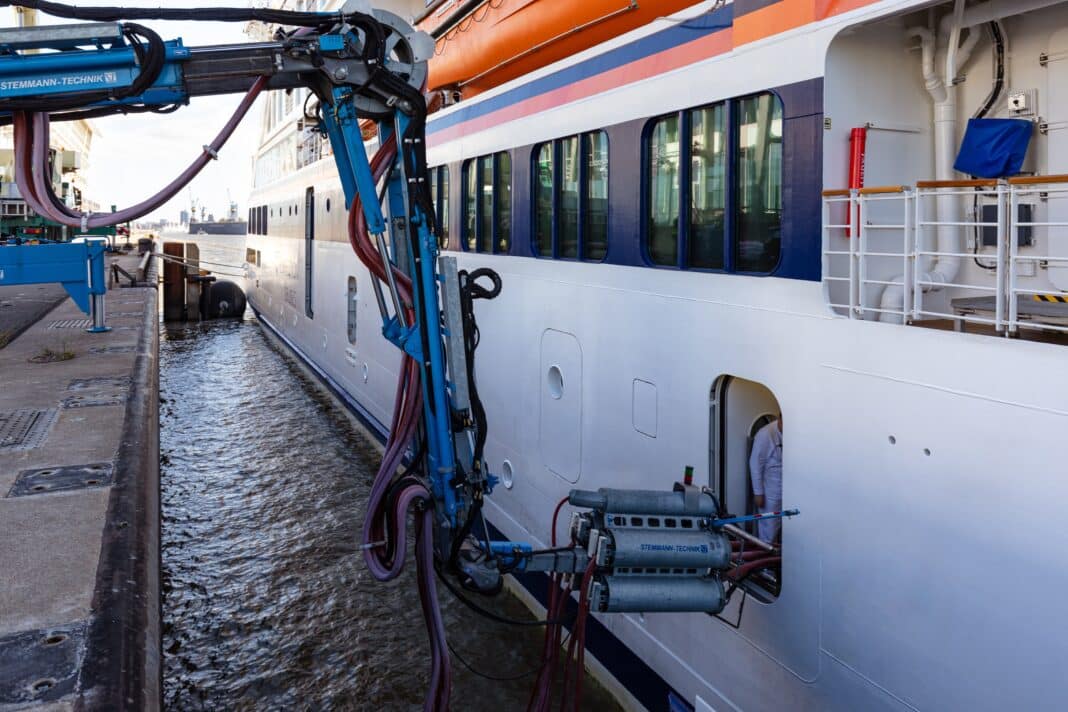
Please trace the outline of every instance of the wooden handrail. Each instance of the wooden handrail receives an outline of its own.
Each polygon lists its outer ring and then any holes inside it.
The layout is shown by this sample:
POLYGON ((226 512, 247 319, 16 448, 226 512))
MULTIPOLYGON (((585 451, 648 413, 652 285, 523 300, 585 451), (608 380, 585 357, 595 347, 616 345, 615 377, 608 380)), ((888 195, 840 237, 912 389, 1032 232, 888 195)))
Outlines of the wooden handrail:
MULTIPOLYGON (((908 186, 882 186, 868 187, 857 189, 857 193, 861 195, 868 195, 891 194, 902 193, 908 190, 908 186)), ((822 197, 846 197, 852 195, 853 189, 829 189, 822 191, 822 197)))
POLYGON ((1007 181, 1012 185, 1030 185, 1053 184, 1061 184, 1068 183, 1068 175, 1060 174, 1061 175, 1037 176, 1022 176, 1011 178, 1007 181))
POLYGON ((859 189, 858 192, 861 195, 871 195, 890 194, 903 193, 908 189, 907 187, 898 185, 899 186, 887 186, 867 187, 859 189))
POLYGON ((990 179, 977 179, 973 180, 939 180, 917 181, 916 188, 958 188, 981 187, 997 187, 997 181, 990 179))

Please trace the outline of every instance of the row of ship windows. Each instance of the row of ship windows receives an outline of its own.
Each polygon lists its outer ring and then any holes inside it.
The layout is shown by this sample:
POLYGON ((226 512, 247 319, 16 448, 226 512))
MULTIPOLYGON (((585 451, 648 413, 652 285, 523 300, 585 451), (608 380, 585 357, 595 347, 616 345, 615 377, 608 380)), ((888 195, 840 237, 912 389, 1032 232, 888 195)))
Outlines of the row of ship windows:
MULTIPOLYGON (((300 205, 291 205, 270 207, 264 205, 250 208, 248 214, 247 233, 266 236, 269 232, 270 218, 274 217, 276 212, 279 218, 286 214, 291 217, 300 214, 300 205)), ((326 198, 324 205, 326 213, 330 213, 332 206, 331 198, 326 198)))
MULTIPOLYGON (((725 269, 727 249, 732 251, 733 270, 745 272, 771 272, 779 261, 783 173, 783 117, 781 100, 771 92, 723 102, 653 119, 646 128, 642 149, 642 185, 643 245, 647 259, 654 265, 704 269, 725 269)), ((532 155, 532 248, 537 257, 601 261, 607 256, 609 241, 609 143, 606 131, 595 131, 539 144, 532 155)), ((512 156, 505 151, 465 161, 461 171, 461 248, 486 253, 510 253, 512 234, 512 156)), ((431 168, 432 195, 442 228, 442 246, 449 245, 449 166, 431 168)))

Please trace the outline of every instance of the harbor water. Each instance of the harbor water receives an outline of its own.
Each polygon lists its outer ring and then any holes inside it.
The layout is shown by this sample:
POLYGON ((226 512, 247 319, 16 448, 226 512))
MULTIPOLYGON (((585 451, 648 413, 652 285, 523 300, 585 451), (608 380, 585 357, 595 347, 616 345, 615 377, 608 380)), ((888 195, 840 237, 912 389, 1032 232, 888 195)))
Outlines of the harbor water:
MULTIPOLYGON (((243 320, 163 326, 160 343, 163 540, 164 704, 170 710, 421 709, 429 668, 429 651, 412 567, 397 581, 381 584, 367 573, 358 547, 364 504, 380 454, 375 445, 266 337, 250 311, 243 320)), ((541 628, 507 626, 477 616, 440 588, 450 645, 471 665, 492 676, 519 679, 492 681, 475 675, 454 656, 453 708, 467 710, 524 710, 533 679, 541 645, 541 628)), ((200 238, 202 259, 240 266, 244 251, 243 237, 200 238)), ((530 613, 517 601, 504 594, 486 605, 508 616, 531 619, 530 613)), ((618 708, 606 692, 588 683, 583 708, 601 710, 618 708)))

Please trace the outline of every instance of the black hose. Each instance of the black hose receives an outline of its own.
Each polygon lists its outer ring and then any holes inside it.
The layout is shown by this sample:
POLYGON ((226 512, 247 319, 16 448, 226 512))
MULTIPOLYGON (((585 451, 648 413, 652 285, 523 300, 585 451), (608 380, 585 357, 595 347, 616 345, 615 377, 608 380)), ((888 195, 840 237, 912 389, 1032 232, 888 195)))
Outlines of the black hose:
POLYGON ((476 613, 496 622, 508 625, 524 627, 538 627, 550 625, 562 625, 570 627, 574 620, 563 619, 547 620, 519 620, 500 615, 480 606, 460 593, 443 573, 439 567, 435 566, 435 571, 439 579, 454 596, 462 603, 476 613))
MULTIPOLYGON (((991 34, 994 46, 995 58, 995 72, 994 83, 989 94, 972 118, 978 119, 985 118, 993 108, 999 99, 1005 85, 1005 49, 1004 36, 1000 22, 992 21, 987 26, 991 34)), ((979 256, 981 240, 981 229, 977 224, 974 229, 973 242, 973 261, 977 267, 990 271, 996 271, 998 266, 983 263, 979 256)), ((979 212, 979 197, 980 189, 976 189, 973 198, 973 214, 976 219, 976 223, 981 222, 979 212)))
POLYGON ((994 84, 990 93, 978 111, 974 114, 973 118, 983 118, 987 116, 1000 97, 1005 81, 1005 50, 1004 37, 1000 23, 996 20, 987 24, 992 36, 995 52, 995 75, 994 84))
MULTIPOLYGON (((341 13, 320 13, 285 11, 262 8, 128 8, 112 6, 88 7, 78 7, 45 0, 0 0, 0 8, 13 6, 34 9, 53 16, 68 19, 102 22, 116 22, 124 20, 205 21, 228 22, 249 22, 254 21, 295 26, 314 27, 333 23, 341 17, 341 13)), ((355 12, 353 16, 370 17, 355 12)))
POLYGON ((472 415, 476 427, 473 463, 481 469, 488 430, 488 419, 478 391, 475 375, 475 355, 480 339, 473 304, 475 299, 492 300, 500 294, 502 283, 500 276, 494 271, 488 268, 480 268, 470 273, 463 271, 459 272, 460 284, 461 312, 467 376, 472 415), (494 286, 488 290, 477 283, 480 278, 489 278, 494 286))

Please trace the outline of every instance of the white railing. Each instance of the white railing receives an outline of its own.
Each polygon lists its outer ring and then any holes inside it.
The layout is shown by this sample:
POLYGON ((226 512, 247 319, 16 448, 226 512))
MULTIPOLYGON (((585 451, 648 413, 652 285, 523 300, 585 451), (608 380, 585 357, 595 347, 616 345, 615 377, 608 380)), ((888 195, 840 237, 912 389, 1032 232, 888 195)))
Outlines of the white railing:
MULTIPOLYGON (((1007 267, 1006 260, 1007 229, 1006 224, 1008 186, 997 181, 971 180, 967 181, 930 181, 917 183, 915 203, 917 232, 914 239, 916 260, 912 312, 912 319, 948 319, 991 326, 1000 333, 1006 326, 1006 306, 1005 295, 1007 267), (959 205, 966 198, 975 198, 978 192, 994 197, 996 209, 995 221, 983 221, 978 214, 967 220, 939 220, 930 216, 937 214, 936 203, 954 201, 959 208, 949 211, 958 214, 967 214, 959 205), (988 309, 977 308, 967 312, 950 307, 947 311, 925 306, 924 295, 948 289, 970 291, 993 297, 988 309), (981 234, 984 228, 994 228, 996 235, 995 255, 978 255, 978 248, 958 252, 939 247, 941 232, 973 230, 976 246, 982 242, 981 234), (930 269, 942 260, 971 260, 980 258, 993 260, 992 274, 981 282, 962 282, 962 269, 954 269, 956 282, 946 281, 941 270, 930 269)), ((952 240, 965 247, 968 240, 952 240)))
POLYGON ((1022 329, 1042 329, 1068 333, 1068 307, 1043 311, 1030 306, 1036 298, 1068 303, 1068 293, 1052 287, 1021 286, 1020 273, 1037 274, 1038 268, 1061 267, 1068 273, 1068 220, 1041 220, 1020 212, 1020 204, 1036 204, 1056 196, 1068 202, 1068 176, 1014 178, 1007 181, 919 181, 915 188, 903 186, 824 191, 823 198, 823 286, 829 306, 842 318, 910 322, 946 318, 962 328, 964 323, 980 324, 1011 335, 1022 329), (1044 233, 1047 255, 1020 254, 1021 230, 1044 233), (977 196, 996 207, 994 218, 984 220, 981 213, 973 214, 961 204, 967 197, 978 203, 977 196), (965 281, 966 270, 947 263, 973 261, 989 270, 977 280, 965 281), (994 253, 980 252, 984 229, 997 235, 994 253), (938 213, 971 216, 961 220, 938 220, 938 213), (953 232, 974 231, 972 250, 964 237, 953 232), (950 291, 967 293, 971 298, 949 299, 950 291), (958 275, 947 282, 946 274, 958 275))
POLYGON ((1010 179, 1009 211, 1011 218, 1009 232, 1009 276, 1007 288, 1009 299, 1007 322, 1010 332, 1014 333, 1019 329, 1041 329, 1068 333, 1068 323, 1055 323, 1049 319, 1020 319, 1020 297, 1033 300, 1037 297, 1051 297, 1055 299, 1065 299, 1068 295, 1064 291, 1020 287, 1018 276, 1022 266, 1029 263, 1028 271, 1041 265, 1068 267, 1068 247, 1062 250, 1062 255, 1057 255, 1054 246, 1068 242, 1068 221, 1053 221, 1019 220, 1020 197, 1032 197, 1048 201, 1056 197, 1068 199, 1068 176, 1010 179), (1022 228, 1029 228, 1033 231, 1044 228, 1046 235, 1046 255, 1019 255, 1020 233, 1022 228))
MULTIPOLYGON (((905 321, 911 317, 912 267, 915 259, 913 251, 914 192, 905 186, 854 190, 826 191, 824 195, 823 228, 823 281, 829 305, 840 315, 853 319, 874 319, 887 313, 905 321), (898 308, 887 308, 873 298, 888 288, 901 288, 903 297, 898 308), (896 262, 900 262, 900 274, 897 278, 885 279, 872 277, 873 266, 896 262), (846 243, 842 249, 834 249, 835 236, 843 237, 846 243), (834 301, 844 290, 847 302, 834 301), (837 214, 844 214, 844 222, 836 222, 837 214), (896 242, 892 236, 900 232, 900 238, 896 242), (847 268, 839 267, 845 261, 847 268)), ((877 275, 886 270, 877 270, 877 275)))

